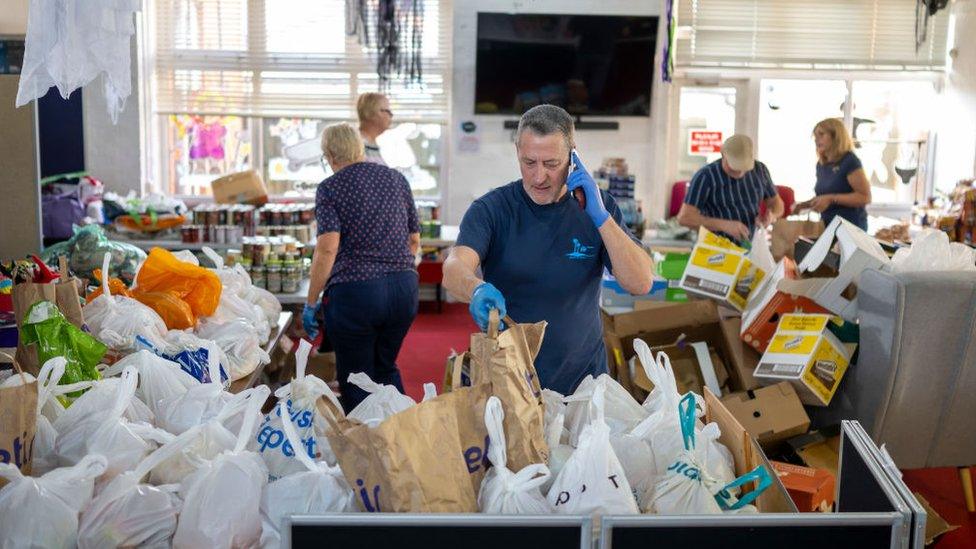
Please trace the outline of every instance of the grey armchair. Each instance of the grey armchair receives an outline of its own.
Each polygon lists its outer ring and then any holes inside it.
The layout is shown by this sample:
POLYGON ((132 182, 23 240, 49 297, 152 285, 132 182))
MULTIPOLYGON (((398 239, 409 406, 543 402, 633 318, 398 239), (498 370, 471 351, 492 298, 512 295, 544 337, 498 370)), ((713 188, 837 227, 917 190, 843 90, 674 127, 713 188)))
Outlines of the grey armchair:
POLYGON ((955 272, 930 272, 897 274, 868 271, 862 274, 858 289, 860 329, 860 355, 857 365, 848 371, 830 407, 811 411, 814 422, 821 425, 845 419, 858 419, 877 444, 885 443, 895 462, 902 468, 957 466, 959 470, 969 510, 974 510, 969 466, 976 464, 976 274, 955 272))

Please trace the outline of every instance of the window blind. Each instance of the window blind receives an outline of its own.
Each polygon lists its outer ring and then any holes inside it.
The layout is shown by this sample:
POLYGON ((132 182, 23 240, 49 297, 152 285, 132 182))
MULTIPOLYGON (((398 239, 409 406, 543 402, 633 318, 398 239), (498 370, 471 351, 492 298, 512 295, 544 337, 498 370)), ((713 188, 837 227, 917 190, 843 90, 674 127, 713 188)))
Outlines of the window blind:
POLYGON ((915 40, 916 0, 679 0, 676 65, 687 67, 725 66, 754 67, 861 68, 936 70, 944 69, 948 31, 948 10, 943 10, 928 20, 926 41, 916 53, 915 40))
MULTIPOLYGON (((153 0, 151 10, 153 83, 155 111, 162 114, 187 113, 256 116, 287 116, 335 119, 355 119, 355 100, 361 92, 378 91, 379 84, 375 69, 375 49, 361 44, 355 36, 347 36, 345 0, 153 0)), ((424 18, 422 51, 423 75, 421 84, 406 85, 395 75, 386 91, 398 121, 444 122, 450 110, 451 9, 449 0, 423 0, 424 18)), ((376 1, 369 5, 375 13, 376 1)))

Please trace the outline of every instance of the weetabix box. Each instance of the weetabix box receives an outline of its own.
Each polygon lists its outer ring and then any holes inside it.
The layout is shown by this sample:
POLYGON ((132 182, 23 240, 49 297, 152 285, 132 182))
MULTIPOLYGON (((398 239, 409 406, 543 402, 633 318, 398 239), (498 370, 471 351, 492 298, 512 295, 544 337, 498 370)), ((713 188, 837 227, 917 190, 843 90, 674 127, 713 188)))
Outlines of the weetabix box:
POLYGON ((748 257, 748 250, 738 246, 729 240, 713 233, 704 228, 700 228, 697 242, 691 253, 691 257, 681 279, 680 287, 689 292, 715 299, 740 312, 744 310, 751 294, 757 289, 766 275, 764 271, 752 263, 748 257))

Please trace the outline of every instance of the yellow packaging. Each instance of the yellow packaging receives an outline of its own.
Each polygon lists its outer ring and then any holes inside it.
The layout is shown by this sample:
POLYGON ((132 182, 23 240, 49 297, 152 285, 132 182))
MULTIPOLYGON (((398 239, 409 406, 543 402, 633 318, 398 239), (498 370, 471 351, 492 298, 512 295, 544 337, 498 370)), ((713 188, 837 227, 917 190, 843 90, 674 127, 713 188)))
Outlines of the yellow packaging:
POLYGON ((850 351, 829 331, 828 326, 833 317, 825 314, 788 314, 782 316, 772 339, 753 375, 762 384, 767 385, 788 380, 795 388, 802 402, 809 405, 825 406, 830 403, 850 362, 850 351))
POLYGON ((763 270, 754 265, 747 256, 748 251, 729 240, 713 233, 704 228, 700 228, 698 240, 680 282, 680 287, 690 292, 712 298, 724 303, 739 311, 744 310, 749 298, 759 286, 766 274, 763 270))

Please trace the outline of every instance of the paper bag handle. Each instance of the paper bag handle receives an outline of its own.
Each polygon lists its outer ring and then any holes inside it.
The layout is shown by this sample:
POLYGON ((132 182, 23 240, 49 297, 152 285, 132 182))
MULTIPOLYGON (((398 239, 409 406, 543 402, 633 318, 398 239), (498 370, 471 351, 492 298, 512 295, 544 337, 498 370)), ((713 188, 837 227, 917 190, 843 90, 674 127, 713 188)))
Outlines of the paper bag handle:
POLYGON ((451 391, 459 389, 462 382, 461 377, 465 352, 455 355, 452 367, 451 386, 451 391))
POLYGON ((500 318, 498 310, 493 308, 489 312, 489 320, 487 334, 490 339, 497 339, 499 331, 500 318))
POLYGON ((67 257, 62 255, 58 257, 59 265, 60 281, 66 281, 69 277, 69 273, 67 261, 67 257))
POLYGON ((17 361, 14 357, 4 352, 0 352, 0 357, 4 357, 9 360, 12 364, 14 368, 19 374, 24 385, 26 385, 28 382, 21 367, 17 361))

